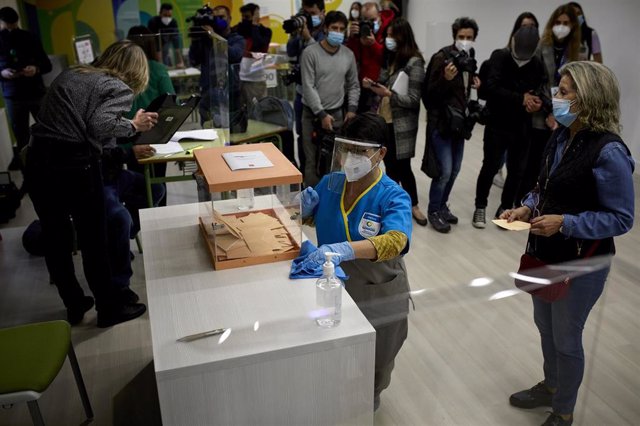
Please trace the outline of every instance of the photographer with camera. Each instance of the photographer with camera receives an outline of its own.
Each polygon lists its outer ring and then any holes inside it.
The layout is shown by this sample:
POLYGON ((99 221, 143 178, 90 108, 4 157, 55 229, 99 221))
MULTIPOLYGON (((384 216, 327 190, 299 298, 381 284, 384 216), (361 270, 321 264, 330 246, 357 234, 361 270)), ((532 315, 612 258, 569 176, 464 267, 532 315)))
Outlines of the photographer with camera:
POLYGON ((233 29, 245 39, 245 48, 244 55, 240 64, 240 77, 241 103, 249 107, 255 99, 259 100, 267 96, 266 74, 262 67, 255 68, 253 64, 262 59, 254 57, 253 53, 267 53, 272 36, 272 31, 260 23, 260 7, 253 3, 244 4, 240 9, 242 19, 240 23, 233 29))
POLYGON ((360 95, 360 87, 355 59, 352 51, 343 46, 344 36, 348 20, 341 11, 331 11, 325 16, 324 29, 326 36, 323 40, 307 47, 302 54, 300 60, 302 76, 303 96, 302 130, 303 146, 306 159, 305 168, 303 172, 304 182, 307 186, 315 186, 324 172, 317 168, 319 158, 318 147, 313 139, 313 131, 332 133, 355 116, 360 95), (346 99, 348 108, 343 108, 346 99))
POLYGON ((323 24, 325 12, 324 0, 302 0, 302 7, 298 14, 283 22, 283 29, 290 34, 287 44, 287 54, 290 58, 294 58, 292 62, 287 84, 295 83, 296 93, 294 101, 295 125, 296 134, 298 135, 297 146, 300 165, 300 170, 304 171, 306 163, 302 139, 302 113, 303 109, 302 98, 302 86, 300 64, 300 56, 306 47, 321 41, 325 38, 325 34, 323 24))
MULTIPOLYGON (((383 64, 384 42, 388 26, 394 18, 394 13, 390 10, 381 11, 378 2, 368 1, 363 4, 360 15, 361 19, 351 21, 349 28, 349 38, 346 44, 354 53, 359 71, 359 81, 363 81, 365 78, 374 81, 378 81, 383 64)), ((364 90, 360 99, 357 112, 364 112, 375 109, 376 94, 368 90, 364 90)))
POLYGON ((19 152, 29 143, 29 113, 36 119, 45 91, 42 75, 51 71, 52 65, 40 42, 39 38, 30 32, 19 28, 18 23, 19 17, 16 11, 10 7, 3 7, 0 11, 0 63, 2 91, 4 98, 10 124, 17 143, 9 169, 15 170, 22 168, 22 163, 19 157, 19 152))
POLYGON ((453 45, 446 46, 433 55, 427 68, 422 98, 428 113, 426 144, 422 168, 432 180, 429 193, 428 220, 437 232, 446 233, 451 230, 451 224, 458 224, 458 218, 451 213, 447 204, 452 188, 462 163, 464 144, 464 140, 470 138, 473 122, 468 116, 468 107, 471 88, 480 88, 480 80, 475 73, 477 68, 473 46, 478 33, 478 26, 475 20, 464 16, 455 20, 452 26, 453 45))
POLYGON ((488 63, 489 71, 483 86, 483 94, 487 100, 488 117, 484 133, 484 155, 482 167, 477 178, 475 206, 472 222, 473 227, 481 229, 486 226, 486 209, 493 178, 500 166, 501 161, 506 151, 507 157, 507 175, 501 197, 501 203, 493 217, 498 218, 504 210, 512 209, 531 188, 522 188, 532 134, 532 122, 533 114, 542 110, 551 111, 551 98, 545 91, 547 80, 545 67, 541 59, 535 53, 539 40, 538 27, 533 25, 520 26, 523 19, 522 14, 515 23, 508 47, 493 51, 488 63))
MULTIPOLYGON (((194 23, 189 32, 191 43, 189 54, 190 64, 195 67, 199 66, 201 70, 200 81, 201 99, 199 103, 199 111, 201 124, 212 119, 210 108, 211 104, 211 88, 217 85, 210 80, 216 75, 214 70, 215 64, 211 57, 212 41, 214 32, 227 40, 227 48, 230 84, 231 89, 229 93, 231 108, 239 103, 239 78, 232 65, 239 64, 243 56, 245 48, 245 41, 243 37, 230 29, 231 16, 230 11, 226 6, 218 6, 213 9, 205 5, 186 21, 194 23)), ((220 127, 222 123, 214 122, 214 127, 220 127)))

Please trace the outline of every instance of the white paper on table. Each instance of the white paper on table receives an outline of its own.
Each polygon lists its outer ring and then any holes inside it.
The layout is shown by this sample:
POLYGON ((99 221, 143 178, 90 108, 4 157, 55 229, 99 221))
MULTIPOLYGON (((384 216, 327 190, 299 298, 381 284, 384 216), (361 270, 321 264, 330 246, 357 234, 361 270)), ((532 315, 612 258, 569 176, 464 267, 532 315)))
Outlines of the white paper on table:
POLYGON ((149 145, 155 149, 155 155, 163 155, 179 153, 185 150, 182 147, 178 142, 171 141, 165 144, 155 144, 149 145))
POLYGON ((226 162, 232 170, 251 169, 273 167, 272 162, 260 151, 248 151, 246 152, 234 152, 222 154, 226 162))
POLYGON ((186 139, 204 140, 209 141, 217 139, 217 133, 215 129, 196 129, 198 130, 182 131, 178 131, 171 137, 170 141, 175 142, 186 139))
POLYGON ((196 68, 192 67, 188 67, 190 68, 182 69, 174 69, 168 70, 168 73, 170 77, 188 76, 196 76, 201 74, 200 70, 196 68))
POLYGON ((400 71, 390 91, 392 91, 401 96, 404 96, 408 94, 409 78, 407 74, 403 71, 400 71))

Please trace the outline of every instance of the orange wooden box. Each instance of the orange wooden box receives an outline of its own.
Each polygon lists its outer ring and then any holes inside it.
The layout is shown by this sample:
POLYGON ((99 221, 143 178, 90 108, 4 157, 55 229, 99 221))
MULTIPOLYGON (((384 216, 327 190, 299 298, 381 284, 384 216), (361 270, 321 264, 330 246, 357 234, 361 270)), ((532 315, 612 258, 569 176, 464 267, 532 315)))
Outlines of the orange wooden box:
MULTIPOLYGON (((268 187, 280 185, 302 184, 302 176, 299 170, 271 143, 241 145, 195 150, 195 158, 200 170, 211 193, 219 193, 241 189, 268 187), (269 160, 273 163, 273 167, 247 170, 231 170, 222 156, 222 154, 230 152, 246 152, 249 151, 262 151, 269 160)), ((299 233, 298 238, 288 233, 295 249, 282 253, 276 253, 264 256, 255 256, 237 259, 220 260, 216 252, 215 235, 206 231, 213 222, 213 218, 208 213, 200 215, 200 226, 215 270, 220 270, 293 259, 299 256, 299 245, 296 241, 300 241, 302 230, 298 221, 299 233)), ((248 212, 238 212, 236 216, 242 216, 248 212)), ((256 209, 251 212, 261 211, 256 209)))

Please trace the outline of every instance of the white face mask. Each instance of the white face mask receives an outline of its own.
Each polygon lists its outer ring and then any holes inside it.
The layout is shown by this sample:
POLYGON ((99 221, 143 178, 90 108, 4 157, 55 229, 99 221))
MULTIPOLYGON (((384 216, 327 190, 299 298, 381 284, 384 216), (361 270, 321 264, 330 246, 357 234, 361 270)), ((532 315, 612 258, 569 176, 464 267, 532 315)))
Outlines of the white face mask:
POLYGON ((552 30, 554 34, 558 40, 561 40, 567 37, 571 31, 571 27, 564 25, 556 25, 552 27, 552 30))
POLYGON ((354 19, 358 19, 360 15, 360 12, 358 10, 354 9, 350 12, 352 18, 354 19))
POLYGON ((370 157, 365 156, 367 155, 356 154, 349 152, 346 157, 343 167, 345 174, 347 182, 353 182, 357 181, 367 175, 373 168, 370 157))
POLYGON ((171 23, 172 19, 172 17, 162 17, 161 20, 164 25, 169 25, 171 23))
POLYGON ((470 40, 456 40, 455 43, 456 48, 460 51, 466 51, 468 54, 472 47, 473 49, 474 42, 470 40))

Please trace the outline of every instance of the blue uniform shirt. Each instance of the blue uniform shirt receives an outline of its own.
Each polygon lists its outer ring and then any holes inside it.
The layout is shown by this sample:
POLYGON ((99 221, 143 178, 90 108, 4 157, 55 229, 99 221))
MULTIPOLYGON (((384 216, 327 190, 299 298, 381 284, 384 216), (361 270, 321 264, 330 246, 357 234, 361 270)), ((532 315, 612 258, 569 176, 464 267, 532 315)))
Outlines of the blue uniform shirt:
POLYGON ((313 213, 319 245, 350 241, 359 241, 395 230, 406 234, 408 241, 401 254, 406 254, 409 249, 412 228, 411 201, 409 195, 395 182, 380 170, 380 176, 356 200, 350 210, 345 210, 342 201, 343 195, 328 189, 329 175, 325 175, 315 188, 319 196, 319 202, 313 213))

